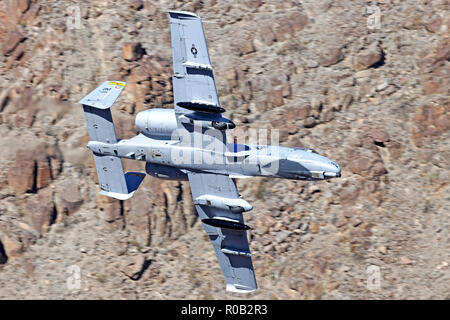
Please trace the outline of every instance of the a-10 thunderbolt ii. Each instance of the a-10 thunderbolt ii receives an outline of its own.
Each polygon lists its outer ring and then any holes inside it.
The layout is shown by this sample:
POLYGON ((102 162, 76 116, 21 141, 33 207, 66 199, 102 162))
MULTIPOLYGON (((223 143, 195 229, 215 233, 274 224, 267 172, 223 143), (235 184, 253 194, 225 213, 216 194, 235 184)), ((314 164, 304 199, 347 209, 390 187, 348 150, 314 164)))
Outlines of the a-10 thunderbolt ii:
POLYGON ((125 87, 125 82, 107 81, 80 101, 84 109, 90 140, 87 147, 92 150, 101 190, 100 194, 122 200, 129 199, 138 188, 146 174, 132 172, 124 173, 121 158, 146 161, 146 172, 152 176, 164 179, 189 181, 194 204, 204 228, 212 243, 226 282, 226 290, 236 292, 253 292, 257 287, 246 231, 251 228, 244 224, 243 213, 252 209, 252 205, 240 197, 234 179, 258 176, 304 180, 321 180, 340 176, 341 170, 337 164, 309 149, 252 144, 226 143, 226 130, 235 128, 234 123, 220 115, 225 111, 220 105, 200 17, 190 12, 169 11, 173 56, 173 77, 174 109, 148 109, 137 114, 136 126, 141 132, 131 139, 117 140, 111 115, 110 108, 125 87))

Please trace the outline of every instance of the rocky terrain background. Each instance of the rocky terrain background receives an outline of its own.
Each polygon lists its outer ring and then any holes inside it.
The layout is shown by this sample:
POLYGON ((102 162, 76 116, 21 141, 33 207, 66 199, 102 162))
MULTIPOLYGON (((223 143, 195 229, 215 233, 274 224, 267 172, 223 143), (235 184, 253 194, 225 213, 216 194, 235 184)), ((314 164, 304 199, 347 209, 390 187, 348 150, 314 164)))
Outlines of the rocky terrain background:
MULTIPOLYGON (((0 7, 0 299, 243 299, 449 299, 450 285, 450 214, 449 0, 383 0, 376 3, 382 14, 379 28, 370 28, 366 1, 324 0, 289 1, 263 0, 224 1, 110 0, 97 1, 1 0, 0 7), (282 146, 308 146, 342 165, 342 178, 324 182, 305 182, 256 178, 237 181, 241 193, 255 208, 246 215, 246 222, 254 228, 249 235, 259 290, 246 296, 226 292, 220 268, 192 204, 187 182, 161 181, 148 176, 132 200, 122 202, 99 196, 93 159, 85 146, 89 139, 81 106, 76 102, 105 80, 121 80, 129 83, 112 112, 119 138, 129 138, 137 133, 134 123, 135 113, 151 107, 172 107, 170 29, 166 11, 172 9, 193 11, 202 17, 222 106, 240 128, 279 129, 282 146), (368 290, 368 271, 380 267, 380 289, 368 290), (79 289, 68 286, 73 266, 81 271, 79 289), (74 18, 80 12, 80 25, 74 18)), ((143 171, 143 163, 124 162, 127 169, 143 171)))

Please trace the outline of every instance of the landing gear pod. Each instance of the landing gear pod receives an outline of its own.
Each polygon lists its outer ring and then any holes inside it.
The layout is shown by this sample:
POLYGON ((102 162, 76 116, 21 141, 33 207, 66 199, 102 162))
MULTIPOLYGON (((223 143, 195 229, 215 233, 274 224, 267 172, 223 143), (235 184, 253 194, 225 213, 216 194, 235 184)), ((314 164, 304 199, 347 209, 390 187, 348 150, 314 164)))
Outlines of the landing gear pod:
POLYGON ((203 205, 232 211, 234 213, 239 213, 252 210, 252 205, 243 199, 238 198, 232 199, 234 198, 225 198, 217 196, 211 195, 203 195, 194 199, 195 204, 203 205))

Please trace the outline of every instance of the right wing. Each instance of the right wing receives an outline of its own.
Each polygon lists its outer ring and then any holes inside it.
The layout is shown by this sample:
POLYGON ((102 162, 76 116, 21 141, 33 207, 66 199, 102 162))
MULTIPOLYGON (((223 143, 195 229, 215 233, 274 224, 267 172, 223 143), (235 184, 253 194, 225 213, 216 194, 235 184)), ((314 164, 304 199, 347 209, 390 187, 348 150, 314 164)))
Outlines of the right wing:
MULTIPOLYGON (((220 115, 225 111, 220 105, 213 73, 201 20, 197 15, 187 12, 169 11, 171 31, 171 35, 173 58, 173 85, 175 112, 177 119, 178 127, 183 130, 194 131, 189 127, 198 121, 208 128, 219 129, 217 130, 231 129, 235 127, 233 122, 220 115)), ((225 144, 224 136, 221 141, 225 144)))
POLYGON ((257 286, 246 232, 242 213, 238 212, 233 212, 228 208, 221 208, 200 204, 196 201, 199 197, 207 195, 231 199, 240 199, 237 188, 233 179, 225 175, 206 173, 188 172, 188 176, 194 203, 197 202, 195 206, 204 227, 213 245, 218 261, 227 284, 226 289, 233 292, 251 292, 257 289, 257 286), (234 220, 233 229, 225 225, 234 220))
POLYGON ((175 111, 178 113, 186 113, 184 106, 194 105, 197 103, 205 107, 216 108, 220 107, 212 69, 209 57, 206 41, 204 34, 200 17, 192 13, 175 11, 169 11, 170 21, 173 56, 173 65, 174 73, 173 80, 175 111))

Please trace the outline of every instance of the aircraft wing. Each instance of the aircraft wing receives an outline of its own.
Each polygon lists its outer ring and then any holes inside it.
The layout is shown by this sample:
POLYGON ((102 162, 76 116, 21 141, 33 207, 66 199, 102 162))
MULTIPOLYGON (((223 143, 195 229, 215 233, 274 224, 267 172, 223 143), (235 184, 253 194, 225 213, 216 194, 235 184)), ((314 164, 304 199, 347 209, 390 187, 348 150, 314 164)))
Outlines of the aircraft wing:
POLYGON ((205 37, 202 25, 201 18, 192 13, 175 11, 169 11, 173 57, 173 66, 174 72, 173 81, 175 109, 178 112, 186 112, 179 104, 196 103, 196 102, 213 107, 219 107, 219 102, 212 69, 210 61, 205 37))
POLYGON ((197 212, 212 243, 219 263, 227 284, 226 289, 233 292, 251 292, 257 289, 257 287, 246 231, 243 229, 244 221, 242 213, 237 213, 233 212, 228 208, 221 208, 200 204, 195 200, 205 195, 233 199, 240 199, 235 181, 226 175, 207 173, 188 172, 188 176, 192 194, 197 212))
POLYGON ((223 118, 220 114, 226 111, 220 105, 212 68, 202 24, 201 18, 194 14, 189 12, 177 11, 169 11, 173 60, 173 86, 175 110, 177 118, 178 127, 192 132, 186 124, 194 124, 195 121, 199 122, 212 121, 223 124, 221 127, 234 128, 234 124, 230 120, 223 118))

